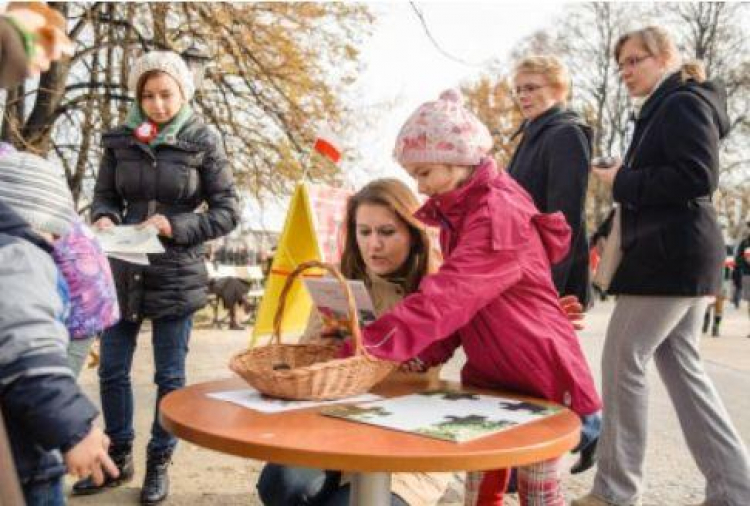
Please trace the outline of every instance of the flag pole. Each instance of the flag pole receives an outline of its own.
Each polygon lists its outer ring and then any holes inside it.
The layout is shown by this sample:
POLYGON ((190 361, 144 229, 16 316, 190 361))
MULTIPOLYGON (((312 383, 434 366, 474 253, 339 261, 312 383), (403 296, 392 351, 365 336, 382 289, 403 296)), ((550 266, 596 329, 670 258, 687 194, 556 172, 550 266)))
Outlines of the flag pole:
POLYGON ((312 157, 313 147, 314 149, 314 143, 309 145, 300 162, 303 170, 301 178, 301 182, 306 182, 309 171, 309 163, 312 157))
POLYGON ((335 136, 329 133, 324 135, 319 132, 316 136, 315 141, 308 148, 301 161, 303 167, 302 180, 306 179, 310 170, 309 166, 312 158, 313 151, 318 152, 325 159, 336 165, 341 157, 341 151, 340 144, 335 140, 335 136))

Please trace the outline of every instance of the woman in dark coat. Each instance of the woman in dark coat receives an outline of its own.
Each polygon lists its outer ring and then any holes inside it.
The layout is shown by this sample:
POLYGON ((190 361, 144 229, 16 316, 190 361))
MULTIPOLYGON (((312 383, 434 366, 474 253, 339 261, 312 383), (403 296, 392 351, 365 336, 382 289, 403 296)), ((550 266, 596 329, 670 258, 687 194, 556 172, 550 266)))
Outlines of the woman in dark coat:
MULTIPOLYGON (((565 108, 566 100, 570 93, 570 79, 566 67, 554 56, 531 56, 518 61, 513 74, 514 94, 525 120, 516 134, 523 136, 507 168, 508 172, 531 196, 537 208, 544 213, 562 212, 571 228, 571 242, 569 254, 553 267, 553 280, 560 296, 576 296, 585 309, 591 301, 588 241, 585 218, 585 207, 591 152, 591 130, 576 113, 565 108)), ((592 432, 588 434, 590 443, 581 449, 581 457, 572 469, 573 474, 584 471, 592 466, 598 433, 599 415, 592 415, 589 421, 592 432)))
MULTIPOLYGON (((152 321, 157 405, 161 397, 185 384, 185 363, 194 312, 205 305, 207 297, 207 274, 204 262, 204 242, 229 233, 238 222, 238 204, 231 172, 219 138, 192 112, 188 104, 194 92, 192 75, 182 59, 172 52, 150 52, 136 61, 129 76, 129 86, 137 99, 125 124, 103 136, 104 154, 96 184, 91 216, 97 229, 106 229, 116 225, 150 225, 157 229, 166 253, 149 256, 149 265, 145 266, 113 259, 111 263, 117 287, 122 316, 121 322, 105 332, 101 341, 100 388, 106 431, 112 442, 110 453, 120 469, 120 477, 105 484, 110 487, 132 478, 133 404, 130 371, 138 333, 144 318, 152 321)), ((177 440, 162 428, 156 411, 148 447, 147 470, 141 497, 143 503, 152 504, 163 500, 168 492, 167 467, 177 440)), ((87 494, 102 490, 88 480, 75 484, 74 493, 87 494)))
POLYGON ((591 152, 591 130, 575 112, 566 109, 565 105, 570 89, 570 79, 567 70, 559 60, 550 56, 531 56, 523 59, 516 65, 513 78, 515 95, 525 120, 516 135, 523 134, 522 139, 512 157, 507 169, 510 175, 528 191, 538 209, 546 214, 561 210, 572 230, 570 254, 553 268, 553 276, 556 287, 560 295, 575 295, 586 308, 590 299, 589 276, 589 254, 585 218, 585 207, 591 152))
POLYGON ((686 440, 697 466, 706 478, 706 505, 750 505, 750 467, 746 450, 701 362, 698 346, 703 315, 710 296, 716 293, 721 281, 721 268, 725 257, 723 240, 711 198, 718 185, 719 140, 729 131, 724 89, 706 80, 702 67, 694 63, 682 65, 676 46, 667 33, 659 27, 650 27, 623 35, 615 46, 615 60, 637 110, 634 134, 623 162, 610 169, 594 169, 594 173, 613 188, 613 198, 621 207, 622 259, 608 290, 619 296, 608 328, 602 358, 604 421, 599 447, 598 470, 591 494, 572 502, 574 506, 632 505, 640 503, 646 444, 648 395, 647 368, 652 356, 675 408, 686 440))

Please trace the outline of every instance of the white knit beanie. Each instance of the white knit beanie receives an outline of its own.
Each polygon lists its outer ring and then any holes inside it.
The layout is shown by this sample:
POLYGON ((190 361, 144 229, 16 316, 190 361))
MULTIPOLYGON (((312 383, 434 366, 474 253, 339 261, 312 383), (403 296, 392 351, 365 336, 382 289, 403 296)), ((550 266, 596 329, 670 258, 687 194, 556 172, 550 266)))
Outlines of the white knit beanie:
POLYGON ((38 230, 60 236, 66 235, 71 230, 74 214, 73 201, 64 172, 61 166, 36 155, 23 152, 17 152, 0 156, 0 201, 10 208, 32 227, 38 230))
POLYGON ((169 51, 153 51, 143 55, 135 61, 130 72, 128 80, 128 87, 133 96, 137 95, 137 89, 140 79, 146 72, 153 71, 161 71, 171 76, 179 85, 187 102, 190 101, 195 93, 195 85, 193 75, 184 60, 176 53, 169 51))

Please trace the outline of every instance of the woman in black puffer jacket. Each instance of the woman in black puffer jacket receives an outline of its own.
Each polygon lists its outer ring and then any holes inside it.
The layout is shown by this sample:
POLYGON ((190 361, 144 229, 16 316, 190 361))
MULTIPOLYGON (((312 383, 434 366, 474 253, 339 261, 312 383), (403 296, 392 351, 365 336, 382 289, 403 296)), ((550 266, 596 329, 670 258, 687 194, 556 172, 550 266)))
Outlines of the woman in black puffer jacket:
MULTIPOLYGON (((165 250, 163 254, 149 254, 149 265, 145 266, 111 259, 123 320, 103 334, 99 374, 102 405, 107 433, 112 442, 110 453, 120 469, 120 477, 99 487, 85 479, 74 486, 74 493, 90 494, 132 478, 133 404, 130 370, 138 333, 144 318, 152 321, 157 402, 169 392, 185 384, 185 361, 194 312, 206 304, 207 286, 203 242, 228 234, 238 223, 238 203, 231 172, 219 138, 191 110, 188 104, 194 92, 192 75, 182 59, 172 52, 150 52, 136 61, 129 77, 129 86, 137 99, 125 124, 103 136, 104 156, 97 179, 92 207, 92 219, 96 228, 104 229, 117 225, 151 225, 157 229, 165 250)), ((143 503, 150 504, 164 500, 168 491, 166 469, 177 440, 162 428, 155 414, 148 450, 147 470, 141 497, 143 503)))

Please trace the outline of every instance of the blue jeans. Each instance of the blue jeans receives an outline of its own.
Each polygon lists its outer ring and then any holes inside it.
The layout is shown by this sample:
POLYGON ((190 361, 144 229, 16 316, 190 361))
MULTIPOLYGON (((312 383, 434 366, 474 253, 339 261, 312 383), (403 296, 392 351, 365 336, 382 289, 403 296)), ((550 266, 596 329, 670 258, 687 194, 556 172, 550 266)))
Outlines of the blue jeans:
MULTIPOLYGON (((340 486, 340 472, 300 467, 285 466, 276 464, 267 464, 262 470, 257 485, 259 496, 264 506, 349 506, 350 485, 340 486)), ((391 506, 409 506, 398 496, 391 493, 391 506)))
MULTIPOLYGON (((101 402, 105 423, 105 431, 113 445, 130 445, 135 437, 133 426, 133 395, 130 374, 136 343, 141 322, 122 321, 105 331, 101 340, 99 373, 101 402)), ((185 385, 185 362, 188 351, 188 344, 192 326, 192 314, 184 317, 152 320, 152 339, 155 369, 154 380, 158 388, 150 441, 148 445, 148 452, 153 454, 170 453, 176 445, 177 439, 162 428, 158 420, 158 404, 165 395, 185 385)))
POLYGON ((63 490, 63 478, 59 477, 52 480, 39 483, 31 483, 27 484, 22 487, 25 500, 27 506, 65 506, 65 500, 63 490))

